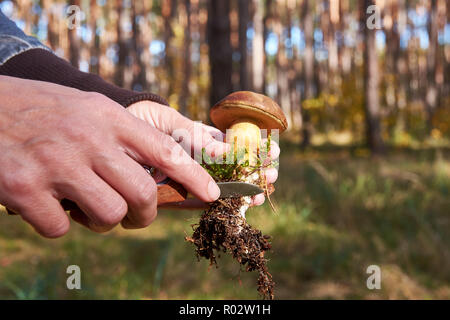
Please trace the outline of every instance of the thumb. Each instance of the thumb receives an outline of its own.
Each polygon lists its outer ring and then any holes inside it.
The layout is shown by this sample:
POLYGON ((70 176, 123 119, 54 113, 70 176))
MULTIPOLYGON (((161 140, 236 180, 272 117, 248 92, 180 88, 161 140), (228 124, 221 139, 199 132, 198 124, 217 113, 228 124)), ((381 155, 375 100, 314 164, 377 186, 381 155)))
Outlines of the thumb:
POLYGON ((170 136, 183 147, 183 149, 195 159, 201 163, 202 157, 202 149, 205 149, 206 153, 213 159, 230 150, 230 146, 225 143, 225 136, 219 129, 189 119, 181 114, 173 108, 150 101, 139 101, 126 109, 137 117, 145 121, 160 131, 170 136))

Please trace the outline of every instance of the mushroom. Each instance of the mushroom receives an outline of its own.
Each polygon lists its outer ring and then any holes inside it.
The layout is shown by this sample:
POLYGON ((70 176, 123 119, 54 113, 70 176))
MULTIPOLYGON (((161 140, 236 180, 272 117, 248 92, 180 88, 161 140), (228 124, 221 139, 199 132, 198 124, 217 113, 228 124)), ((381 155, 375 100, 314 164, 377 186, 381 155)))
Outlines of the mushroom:
POLYGON ((277 103, 267 96, 247 91, 240 91, 230 94, 216 104, 210 111, 210 116, 211 120, 217 128, 226 133, 227 143, 234 144, 234 151, 236 152, 238 147, 245 147, 248 153, 248 159, 251 165, 255 165, 258 154, 261 137, 261 133, 260 129, 267 129, 268 133, 272 130, 277 129, 282 133, 287 127, 287 123, 285 115, 277 103))

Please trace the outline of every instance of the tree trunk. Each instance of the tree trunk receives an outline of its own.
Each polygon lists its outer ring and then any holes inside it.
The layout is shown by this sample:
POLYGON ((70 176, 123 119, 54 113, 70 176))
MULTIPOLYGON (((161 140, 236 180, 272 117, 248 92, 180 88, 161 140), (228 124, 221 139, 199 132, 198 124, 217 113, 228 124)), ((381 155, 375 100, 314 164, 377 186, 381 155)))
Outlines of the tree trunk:
POLYGON ((253 43, 252 58, 252 62, 253 90, 260 93, 264 92, 263 83, 264 85, 264 63, 265 65, 264 56, 265 51, 264 48, 264 41, 263 10, 264 12, 263 2, 259 0, 253 0, 254 8, 253 24, 254 34, 253 43))
POLYGON ((172 28, 171 21, 175 16, 176 8, 177 4, 177 0, 162 0, 162 14, 164 21, 164 35, 163 33, 165 47, 165 51, 164 64, 168 80, 168 84, 164 95, 169 96, 173 94, 175 81, 173 61, 173 51, 172 44, 173 32, 172 28))
POLYGON ((138 91, 148 91, 148 84, 146 78, 146 68, 144 63, 142 60, 143 51, 142 38, 141 31, 137 21, 137 16, 143 11, 142 8, 143 3, 132 1, 131 9, 132 11, 132 34, 133 56, 133 68, 133 72, 132 89, 138 91))
POLYGON ((430 134, 433 127, 433 116, 437 105, 438 97, 438 89, 436 81, 437 62, 438 50, 438 27, 437 4, 437 0, 431 0, 429 13, 429 17, 427 26, 429 37, 429 45, 427 53, 427 79, 426 98, 427 124, 428 134, 430 134))
POLYGON ((288 128, 292 128, 295 115, 295 107, 294 107, 297 102, 296 90, 295 85, 295 68, 296 58, 294 46, 292 44, 292 36, 293 20, 292 18, 296 3, 294 2, 285 2, 286 12, 287 37, 292 45, 287 50, 285 49, 284 62, 283 67, 285 71, 286 85, 287 85, 286 94, 286 98, 287 104, 283 107, 287 109, 286 110, 288 123, 288 128))
MULTIPOLYGON (((273 0, 266 0, 265 3, 264 13, 263 24, 263 43, 264 45, 267 41, 268 36, 269 32, 269 20, 271 19, 272 15, 272 6, 273 0)), ((263 93, 266 94, 267 81, 268 67, 267 55, 265 53, 265 47, 264 49, 264 54, 263 75, 264 73, 263 82, 263 93)))
POLYGON ((232 52, 230 40, 230 22, 229 18, 230 4, 228 0, 212 0, 208 2, 208 36, 211 77, 210 100, 211 105, 213 105, 232 91, 232 52))
MULTIPOLYGON (((69 51, 69 60, 70 62, 74 67, 79 68, 80 52, 80 46, 79 39, 77 34, 77 30, 78 26, 74 26, 74 27, 68 29, 69 51)), ((74 5, 79 6, 81 1, 77 0, 72 0, 68 2, 70 5, 74 5)))
POLYGON ((90 47, 90 58, 89 65, 91 73, 100 74, 100 54, 101 56, 100 47, 100 38, 96 31, 97 31, 97 21, 99 17, 99 8, 96 1, 90 1, 90 26, 92 31, 94 44, 90 47))
MULTIPOLYGON (((330 79, 334 80, 334 76, 338 68, 338 47, 336 39, 336 29, 340 22, 339 0, 330 0, 330 6, 327 17, 329 21, 328 37, 329 41, 329 54, 328 65, 331 75, 330 79)), ((333 86, 335 83, 333 80, 333 86)))
POLYGON ((189 87, 191 72, 191 17, 191 0, 184 0, 184 3, 186 15, 186 24, 184 32, 183 55, 183 69, 184 67, 182 89, 179 100, 180 112, 184 115, 188 116, 187 104, 188 106, 189 92, 189 87))
POLYGON ((116 33, 117 31, 118 54, 118 62, 116 66, 114 81, 116 85, 120 87, 124 87, 125 68, 127 51, 126 53, 126 45, 121 26, 122 14, 123 16, 122 0, 116 0, 117 20, 116 33))
MULTIPOLYGON (((394 24, 398 11, 398 2, 392 2, 384 8, 384 19, 388 22, 384 24, 384 30, 386 37, 385 60, 383 74, 381 80, 385 87, 383 101, 386 107, 386 116, 396 118, 399 113, 398 100, 397 93, 400 92, 398 80, 399 80, 399 73, 397 61, 399 61, 400 53, 400 40, 398 31, 394 24)), ((391 122, 386 126, 390 136, 393 136, 398 128, 395 122, 391 122)))
POLYGON ((369 147, 374 154, 382 153, 384 148, 381 136, 380 113, 379 90, 379 70, 377 53, 376 48, 376 39, 375 37, 376 29, 369 29, 366 25, 366 10, 368 6, 375 4, 373 0, 365 0, 364 3, 361 7, 363 11, 361 14, 361 24, 360 24, 364 31, 364 40, 365 44, 364 53, 364 80, 365 98, 364 105, 365 109, 366 131, 366 138, 369 147))
POLYGON ((58 30, 56 30, 57 26, 57 21, 56 21, 54 12, 51 10, 52 2, 49 0, 44 0, 42 1, 42 5, 44 12, 44 14, 46 14, 48 18, 47 29, 47 36, 48 42, 51 48, 51 49, 56 50, 57 47, 59 43, 59 39, 58 30))
MULTIPOLYGON (((314 68, 315 64, 314 51, 314 26, 313 15, 311 7, 311 0, 305 0, 303 7, 303 17, 305 44, 304 79, 304 87, 305 89, 304 100, 314 98, 314 68)), ((301 110, 302 114, 303 125, 302 129, 303 139, 301 145, 304 148, 310 145, 311 141, 312 129, 309 112, 302 106, 301 110)))
POLYGON ((248 67, 247 63, 248 59, 247 50, 247 31, 249 19, 249 5, 248 0, 239 0, 239 41, 240 63, 240 90, 249 90, 249 84, 248 67))
POLYGON ((279 12, 274 15, 274 20, 273 27, 274 31, 277 36, 279 45, 278 46, 278 50, 276 56, 276 67, 277 95, 276 100, 280 105, 285 114, 288 123, 288 127, 292 126, 291 115, 291 110, 289 90, 288 67, 288 61, 286 56, 285 39, 283 35, 283 25, 280 19, 280 14, 281 8, 278 8, 279 12))
MULTIPOLYGON (((340 45, 338 48, 338 56, 339 70, 341 75, 345 76, 349 74, 353 71, 354 65, 354 51, 355 49, 345 45, 340 45)), ((341 0, 339 6, 339 25, 338 27, 341 32, 344 32, 344 30, 348 30, 350 22, 350 15, 348 7, 350 2, 347 0, 341 0)))
MULTIPOLYGON (((396 109, 397 115, 396 117, 394 131, 397 132, 403 132, 406 128, 405 110, 408 103, 408 84, 410 80, 408 77, 409 70, 408 61, 408 54, 407 50, 401 50, 398 42, 397 52, 395 60, 395 70, 398 87, 397 85, 396 109)), ((399 41, 400 34, 407 28, 407 17, 406 19, 407 12, 405 6, 405 0, 400 0, 395 3, 394 12, 396 13, 398 22, 397 26, 397 30, 394 30, 399 41)))

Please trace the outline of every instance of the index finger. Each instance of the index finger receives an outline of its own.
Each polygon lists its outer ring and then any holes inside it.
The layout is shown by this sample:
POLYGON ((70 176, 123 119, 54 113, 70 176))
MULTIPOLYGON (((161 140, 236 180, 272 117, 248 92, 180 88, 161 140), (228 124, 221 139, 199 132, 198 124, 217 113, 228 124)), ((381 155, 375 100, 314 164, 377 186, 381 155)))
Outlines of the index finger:
POLYGON ((197 162, 192 159, 178 143, 170 136, 152 127, 141 120, 127 113, 128 121, 124 121, 118 125, 120 129, 120 134, 126 153, 138 162, 144 164, 155 167, 171 178, 184 186, 186 190, 201 200, 207 202, 215 201, 220 196, 220 191, 217 185, 213 179, 197 162))

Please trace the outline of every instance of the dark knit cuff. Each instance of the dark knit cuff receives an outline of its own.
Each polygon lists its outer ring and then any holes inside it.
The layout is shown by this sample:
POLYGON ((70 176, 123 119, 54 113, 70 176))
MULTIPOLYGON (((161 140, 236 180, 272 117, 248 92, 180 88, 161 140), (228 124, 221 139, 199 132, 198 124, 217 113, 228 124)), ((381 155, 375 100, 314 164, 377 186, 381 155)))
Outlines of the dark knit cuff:
POLYGON ((97 75, 80 71, 65 60, 46 50, 37 48, 28 50, 15 56, 0 66, 0 75, 16 77, 25 79, 49 82, 90 92, 97 92, 106 96, 125 107, 137 102, 147 100, 168 106, 167 100, 155 94, 138 92, 130 90, 123 89, 107 82, 97 75))

